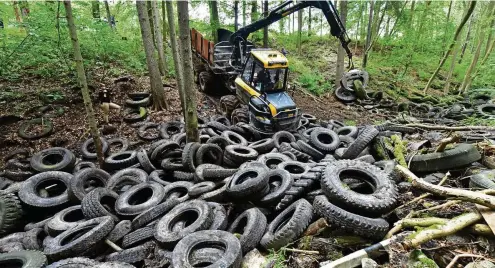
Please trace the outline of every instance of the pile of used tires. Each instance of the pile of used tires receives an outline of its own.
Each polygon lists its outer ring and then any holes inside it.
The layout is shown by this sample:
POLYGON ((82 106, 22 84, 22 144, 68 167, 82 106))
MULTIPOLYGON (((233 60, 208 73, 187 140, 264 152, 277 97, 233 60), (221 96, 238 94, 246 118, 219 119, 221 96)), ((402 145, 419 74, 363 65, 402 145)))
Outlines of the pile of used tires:
MULTIPOLYGON (((378 159, 377 146, 383 146, 378 138, 392 131, 399 134, 414 132, 411 128, 394 127, 390 125, 357 127, 345 125, 338 121, 318 122, 314 116, 304 115, 297 133, 281 131, 270 137, 263 136, 247 124, 230 125, 228 118, 218 116, 201 122, 201 143, 186 143, 183 125, 177 121, 157 125, 160 135, 144 148, 129 150, 124 140, 102 140, 104 153, 115 143, 122 143, 121 151, 108 155, 102 168, 97 168, 94 163, 97 155, 90 149, 92 140, 86 141, 81 148, 83 159, 79 161, 73 152, 63 148, 49 148, 30 156, 26 152, 18 151, 10 155, 8 161, 13 169, 0 180, 0 228, 0 268, 9 263, 22 263, 22 267, 106 267, 156 267, 207 267, 240 267, 244 255, 256 248, 267 251, 280 249, 297 240, 311 223, 322 217, 332 226, 375 241, 381 240, 390 228, 390 222, 382 217, 397 206, 398 191, 396 184, 400 179, 393 171, 395 161, 378 159)), ((480 157, 473 145, 466 144, 448 156, 456 163, 444 163, 441 156, 429 154, 414 156, 410 161, 412 171, 430 172, 478 161, 480 157)))

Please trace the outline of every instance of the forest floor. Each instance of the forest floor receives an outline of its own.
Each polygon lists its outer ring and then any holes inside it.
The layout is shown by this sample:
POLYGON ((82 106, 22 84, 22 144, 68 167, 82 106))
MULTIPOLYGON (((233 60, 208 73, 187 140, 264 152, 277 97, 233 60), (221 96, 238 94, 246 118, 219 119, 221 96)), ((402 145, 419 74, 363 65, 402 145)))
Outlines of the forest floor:
MULTIPOLYGON (((64 81, 56 81, 27 77, 15 83, 0 80, 0 88, 4 90, 0 94, 0 126, 0 155, 4 155, 16 149, 25 148, 34 152, 54 146, 64 147, 79 152, 80 146, 89 136, 89 127, 83 122, 87 122, 86 113, 80 90, 73 79, 68 78, 64 81), (61 113, 61 115, 50 119, 53 123, 53 132, 50 136, 36 140, 24 140, 18 136, 18 130, 23 121, 39 117, 38 109, 46 106, 54 107, 55 113, 61 113), (9 119, 4 116, 15 116, 9 119)), ((119 137, 126 137, 134 147, 143 143, 137 136, 137 129, 133 128, 122 120, 124 115, 127 93, 134 92, 147 92, 149 88, 148 76, 134 77, 135 83, 126 82, 115 84, 114 80, 119 77, 107 77, 103 71, 93 70, 89 75, 89 85, 94 108, 100 129, 104 126, 97 98, 97 91, 107 87, 112 93, 114 102, 122 107, 119 113, 111 112, 110 125, 116 129, 110 134, 104 136, 108 138, 119 137)), ((377 114, 371 114, 356 106, 350 106, 343 104, 334 98, 333 94, 327 94, 317 97, 298 87, 294 87, 289 92, 303 112, 312 114, 323 120, 335 119, 343 121, 350 125, 373 123, 384 120, 384 116, 377 114)), ((178 93, 175 87, 175 80, 169 80, 165 85, 166 94, 171 108, 167 111, 150 111, 149 122, 162 122, 182 118, 178 93)), ((215 104, 208 98, 198 92, 198 116, 207 117, 215 114, 215 104)))

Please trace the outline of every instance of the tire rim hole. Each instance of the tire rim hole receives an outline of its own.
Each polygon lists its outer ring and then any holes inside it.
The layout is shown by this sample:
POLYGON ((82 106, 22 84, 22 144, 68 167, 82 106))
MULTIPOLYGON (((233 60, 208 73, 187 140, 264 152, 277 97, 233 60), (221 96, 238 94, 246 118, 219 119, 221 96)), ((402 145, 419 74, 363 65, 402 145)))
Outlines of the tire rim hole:
POLYGON ((76 209, 69 211, 62 219, 63 221, 68 222, 76 222, 84 220, 85 218, 83 214, 81 209, 76 209))
POLYGON ((279 140, 279 144, 281 144, 285 142, 288 143, 293 142, 289 139, 291 138, 285 137, 280 137, 279 140))
POLYGON ((119 154, 114 156, 113 159, 113 160, 117 160, 118 161, 127 159, 131 157, 131 154, 130 153, 126 153, 124 154, 119 154))
POLYGON ((238 144, 242 143, 241 138, 240 140, 237 136, 233 135, 229 135, 229 138, 233 143, 238 144))
POLYGON ((49 154, 45 156, 44 156, 41 161, 43 165, 45 165, 52 166, 57 164, 63 161, 63 155, 59 154, 49 154))
POLYGON ((23 267, 24 265, 24 261, 15 259, 12 259, 8 260, 2 261, 2 267, 7 268, 16 268, 23 267))
POLYGON ((184 187, 178 187, 172 190, 167 194, 166 195, 163 200, 165 200, 169 198, 181 198, 187 195, 188 193, 188 189, 184 187))
POLYGON ((247 226, 248 220, 247 222, 248 218, 247 217, 243 217, 238 223, 236 227, 230 233, 244 234, 246 226, 247 226))
POLYGON ((317 139, 324 144, 331 144, 333 141, 333 139, 331 135, 326 133, 322 133, 317 136, 317 139))
POLYGON ((282 177, 280 175, 276 174, 269 176, 269 182, 270 192, 272 192, 276 189, 279 188, 283 181, 282 177))
POLYGON ((67 188, 65 184, 61 181, 54 179, 50 179, 40 183, 36 188, 36 192, 37 192, 39 196, 44 196, 42 197, 49 198, 59 196, 63 194, 67 191, 67 188))
POLYGON ((239 185, 247 181, 255 178, 258 177, 258 173, 254 171, 250 171, 243 173, 236 182, 235 185, 239 185))
POLYGON ((85 190, 90 188, 94 189, 95 188, 101 187, 105 187, 105 183, 100 179, 102 178, 92 177, 85 181, 84 186, 84 188, 85 190))
POLYGON ((301 174, 305 172, 305 169, 298 165, 290 164, 285 166, 285 170, 292 174, 301 174))
POLYGON ((209 241, 205 242, 201 242, 193 246, 187 257, 189 264, 193 267, 198 267, 196 268, 204 267, 208 267, 216 263, 225 254, 227 246, 219 241, 209 241), (203 249, 215 249, 217 252, 209 252, 209 254, 204 254, 203 249))
POLYGON ((295 210, 290 211, 287 215, 286 214, 283 220, 278 224, 273 233, 275 234, 276 233, 284 227, 290 220, 295 212, 295 210))
POLYGON ((171 230, 172 232, 175 228, 179 229, 183 229, 186 228, 192 224, 198 219, 200 215, 197 211, 193 210, 186 210, 173 219, 172 220, 170 224, 171 230))
POLYGON ((341 130, 338 134, 345 135, 349 135, 351 132, 351 130, 349 129, 345 129, 341 130))
POLYGON ((358 182, 365 182, 363 183, 358 183, 354 185, 355 187, 350 188, 351 190, 360 194, 371 194, 375 192, 376 186, 374 182, 373 182, 368 174, 359 170, 343 170, 339 175, 339 177, 342 183, 347 185, 348 186, 354 186, 352 185, 348 185, 343 181, 346 180, 350 180, 358 182))
POLYGON ((234 150, 236 153, 246 155, 250 153, 251 152, 247 149, 243 148, 235 148, 234 150))
POLYGON ((150 188, 147 187, 145 188, 140 189, 130 196, 129 199, 128 203, 131 205, 137 205, 142 204, 148 201, 153 195, 154 191, 150 188))
POLYGON ((98 225, 94 224, 92 225, 85 226, 71 233, 65 237, 60 241, 60 245, 63 246, 68 244, 71 242, 76 240, 92 229, 96 226, 98 225))
POLYGON ((107 211, 112 213, 113 214, 115 210, 114 210, 116 199, 110 196, 105 196, 101 198, 100 202, 101 204, 107 211))

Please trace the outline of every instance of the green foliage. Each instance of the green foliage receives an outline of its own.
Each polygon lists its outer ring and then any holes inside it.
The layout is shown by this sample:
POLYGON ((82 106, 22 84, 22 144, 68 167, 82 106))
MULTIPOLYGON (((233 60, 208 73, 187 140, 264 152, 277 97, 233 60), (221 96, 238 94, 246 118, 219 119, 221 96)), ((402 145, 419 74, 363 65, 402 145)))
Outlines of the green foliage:
POLYGON ((269 252, 269 254, 267 258, 268 262, 273 261, 274 261, 273 268, 284 268, 287 266, 286 263, 285 250, 282 249, 277 251, 270 249, 269 252))
POLYGON ((463 120, 462 121, 462 125, 482 126, 488 126, 495 127, 495 120, 491 119, 486 119, 474 117, 469 117, 463 120))

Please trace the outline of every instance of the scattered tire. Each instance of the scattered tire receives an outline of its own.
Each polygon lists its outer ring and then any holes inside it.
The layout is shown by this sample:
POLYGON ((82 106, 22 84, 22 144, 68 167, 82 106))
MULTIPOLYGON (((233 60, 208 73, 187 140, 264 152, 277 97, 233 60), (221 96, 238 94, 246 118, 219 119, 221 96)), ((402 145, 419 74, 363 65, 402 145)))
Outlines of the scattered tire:
POLYGON ((118 197, 116 193, 108 189, 104 188, 97 188, 87 194, 83 199, 81 203, 81 208, 82 212, 86 219, 92 219, 100 217, 109 216, 115 221, 119 221, 119 219, 116 215, 115 208, 115 203, 118 197))
POLYGON ((12 230, 16 228, 23 213, 22 212, 21 205, 17 197, 13 194, 2 191, 0 191, 0 235, 7 234, 12 230))
POLYGON ((356 100, 356 96, 354 92, 347 90, 343 87, 341 86, 337 88, 334 93, 336 98, 341 101, 346 103, 355 101, 356 100))
POLYGON ((342 157, 344 159, 353 159, 359 156, 364 149, 369 145, 374 138, 378 135, 379 131, 375 128, 372 126, 366 126, 359 134, 357 138, 355 140, 347 149, 343 154, 342 157))
POLYGON ((99 263, 99 262, 95 261, 95 260, 84 257, 75 257, 73 258, 69 258, 58 261, 51 264, 45 267, 46 268, 89 268, 93 267, 99 263))
POLYGON ((195 164, 197 165, 206 164, 206 163, 210 164, 221 165, 223 160, 223 152, 220 146, 213 144, 205 143, 207 144, 202 144, 196 152, 195 159, 195 164))
POLYGON ((280 132, 276 132, 272 137, 273 138, 275 147, 279 149, 281 144, 285 142, 288 143, 292 142, 296 142, 295 136, 290 133, 291 132, 283 131, 278 131, 280 132))
POLYGON ((148 113, 147 109, 143 107, 139 107, 138 109, 132 109, 126 110, 124 116, 123 121, 129 123, 136 123, 145 120, 148 114, 148 113))
POLYGON ((74 167, 76 160, 75 155, 70 151, 64 148, 58 147, 55 147, 43 150, 33 155, 30 160, 30 164, 33 169, 39 172, 50 171, 64 171, 71 172, 74 167))
POLYGON ((71 180, 73 180, 73 175, 69 173, 58 171, 47 171, 38 174, 31 177, 22 184, 20 189, 18 195, 22 202, 32 207, 41 208, 48 208, 57 209, 66 206, 69 202, 69 197, 68 190, 71 180), (42 189, 46 190, 47 196, 45 197, 40 195, 40 190, 42 189))
POLYGON ((20 137, 27 140, 34 140, 42 138, 50 135, 53 131, 53 123, 49 119, 43 118, 38 118, 23 122, 20 126, 18 132, 19 137, 20 137), (34 125, 41 125, 43 126, 43 130, 41 132, 37 133, 29 133, 28 130, 34 125))
POLYGON ((157 123, 149 122, 143 124, 139 127, 138 132, 137 134, 140 139, 147 141, 151 141, 156 140, 160 138, 160 133, 159 129, 160 125, 157 123))
POLYGON ((159 130, 161 138, 165 139, 169 139, 174 135, 178 134, 182 132, 184 127, 182 123, 177 121, 170 121, 172 122, 167 122, 160 125, 159 130))
POLYGON ((274 140, 271 138, 266 138, 252 143, 247 146, 251 148, 252 148, 258 152, 260 154, 264 154, 270 152, 275 146, 274 140))
POLYGON ((46 256, 40 251, 23 250, 21 251, 15 251, 13 252, 0 254, 0 267, 13 267, 34 268, 41 268, 46 266, 47 260, 46 256))
POLYGON ((230 118, 232 114, 233 111, 238 107, 240 103, 238 99, 235 95, 226 95, 221 97, 219 102, 220 108, 221 111, 224 116, 230 118))
POLYGON ((244 198, 254 198, 259 197, 260 192, 264 189, 268 187, 268 177, 265 176, 266 171, 265 169, 254 167, 241 170, 235 174, 234 174, 227 187, 226 193, 234 200, 238 200, 244 198))
POLYGON ((137 163, 138 162, 137 157, 137 153, 134 151, 126 151, 114 154, 113 154, 106 158, 105 159, 105 168, 107 168, 111 170, 117 170, 129 167, 137 163))
MULTIPOLYGON (((89 138, 82 144, 81 149, 82 156, 87 159, 97 159, 96 146, 94 142, 93 138, 89 138), (91 145, 94 149, 90 151, 90 150, 91 145)), ((102 149, 103 155, 104 153, 105 155, 108 150, 108 145, 107 141, 103 138, 100 137, 100 141, 102 149)))
POLYGON ((80 205, 75 205, 77 206, 72 206, 60 211, 56 214, 46 223, 45 227, 48 232, 50 236, 54 237, 70 228, 74 227, 85 220, 85 218, 80 205))
POLYGON ((253 208, 245 211, 236 218, 230 226, 228 230, 231 233, 240 235, 239 240, 241 244, 243 255, 255 248, 260 243, 261 239, 264 234, 267 224, 267 220, 265 215, 257 208, 253 208))
POLYGON ((107 152, 110 154, 115 154, 123 152, 127 150, 129 146, 129 143, 127 139, 121 138, 114 138, 107 140, 107 141, 109 148, 107 152), (111 148, 116 146, 115 145, 120 145, 120 149, 117 151, 115 151, 111 148))
POLYGON ((443 152, 440 152, 415 155, 410 160, 410 170, 413 172, 434 172, 444 170, 448 170, 454 168, 458 168, 467 166, 474 162, 481 160, 481 155, 475 145, 469 144, 459 144, 451 149, 447 149, 443 152))
POLYGON ((483 171, 479 173, 471 176, 470 179, 469 186, 470 188, 487 189, 495 189, 495 177, 493 171, 483 171))
POLYGON ((136 168, 125 168, 113 174, 107 182, 107 188, 115 191, 120 192, 125 186, 130 187, 139 184, 148 180, 148 174, 144 170, 136 168))
POLYGON ((164 188, 160 184, 152 182, 148 182, 146 183, 142 183, 134 186, 119 196, 115 204, 115 209, 118 214, 123 216, 130 217, 137 215, 154 206, 160 203, 163 199, 165 195, 164 188))
POLYGON ((73 200, 77 200, 81 201, 87 193, 96 188, 101 187, 107 187, 107 182, 111 176, 105 171, 100 169, 94 168, 86 168, 79 172, 74 175, 74 178, 70 181, 69 192, 69 197, 73 200))
POLYGON ((291 187, 293 183, 293 179, 288 171, 280 169, 275 169, 267 172, 265 175, 268 179, 268 183, 270 188, 269 192, 258 201, 255 202, 260 205, 265 207, 275 205, 283 198, 285 194, 291 187))

